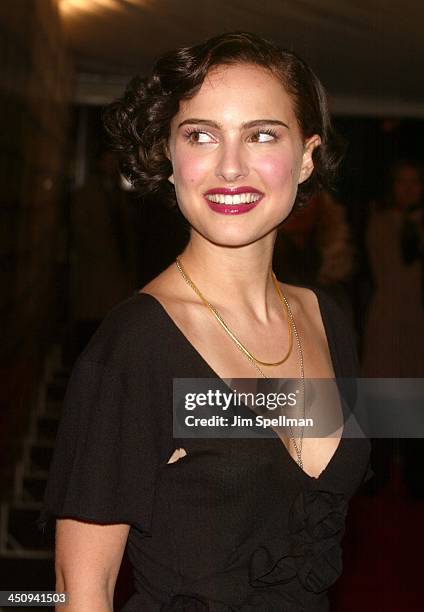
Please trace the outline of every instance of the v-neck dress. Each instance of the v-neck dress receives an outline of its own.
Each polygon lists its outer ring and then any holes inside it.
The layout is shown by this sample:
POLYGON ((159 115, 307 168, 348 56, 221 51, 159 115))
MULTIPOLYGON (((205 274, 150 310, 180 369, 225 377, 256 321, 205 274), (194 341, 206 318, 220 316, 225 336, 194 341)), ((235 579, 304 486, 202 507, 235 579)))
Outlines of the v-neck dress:
MULTIPOLYGON (((174 439, 172 424, 173 378, 214 378, 218 377, 153 296, 137 293, 112 309, 76 362, 69 381, 39 524, 40 529, 59 516, 103 524, 120 523, 130 524, 127 549, 133 569, 135 592, 121 612, 303 612, 323 612, 329 610, 327 590, 342 572, 341 543, 349 500, 368 475, 370 446, 368 439, 342 437, 331 460, 317 479, 303 472, 277 436, 263 439, 174 439), (173 463, 167 463, 175 448, 184 448, 187 454, 173 463)), ((336 377, 355 377, 358 371, 353 339, 340 309, 321 291, 316 291, 336 377)))

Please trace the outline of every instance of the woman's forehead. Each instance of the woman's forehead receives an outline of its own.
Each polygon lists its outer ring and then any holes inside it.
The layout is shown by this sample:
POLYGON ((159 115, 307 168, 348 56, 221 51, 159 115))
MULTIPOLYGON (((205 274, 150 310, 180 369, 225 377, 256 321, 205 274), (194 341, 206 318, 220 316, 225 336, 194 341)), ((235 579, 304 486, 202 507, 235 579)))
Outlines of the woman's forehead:
POLYGON ((180 120, 189 117, 217 119, 221 117, 221 122, 238 117, 251 120, 267 118, 293 121, 294 117, 292 101, 280 80, 268 70, 262 67, 250 64, 234 64, 214 67, 206 76, 198 92, 190 99, 181 101, 178 115, 180 120))

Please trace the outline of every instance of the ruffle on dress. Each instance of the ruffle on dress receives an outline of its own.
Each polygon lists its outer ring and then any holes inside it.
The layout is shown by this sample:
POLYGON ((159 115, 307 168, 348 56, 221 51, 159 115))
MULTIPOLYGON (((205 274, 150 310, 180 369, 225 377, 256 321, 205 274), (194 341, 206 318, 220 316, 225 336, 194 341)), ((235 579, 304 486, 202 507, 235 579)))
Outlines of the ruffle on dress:
MULTIPOLYGON (((251 587, 261 591, 262 596, 257 598, 254 592, 244 603, 237 607, 203 598, 196 594, 175 594, 168 604, 163 604, 160 612, 235 612, 262 609, 269 590, 270 606, 276 596, 283 603, 284 596, 274 590, 277 585, 287 584, 297 578, 307 591, 319 594, 327 590, 340 576, 342 569, 342 555, 341 542, 344 532, 348 503, 344 494, 318 488, 303 491, 295 498, 289 513, 289 533, 285 538, 284 549, 280 548, 277 553, 265 545, 257 547, 250 557, 248 579, 251 587), (259 601, 257 608, 254 601, 259 601)), ((286 609, 299 609, 293 601, 293 608, 288 600, 286 609)))
POLYGON ((316 593, 320 593, 329 588, 342 573, 342 551, 340 543, 344 533, 348 504, 344 494, 320 489, 312 489, 300 493, 294 500, 289 517, 289 533, 284 550, 280 550, 276 559, 266 545, 256 549, 250 558, 249 579, 251 586, 258 588, 287 583, 297 577, 306 590, 316 593))

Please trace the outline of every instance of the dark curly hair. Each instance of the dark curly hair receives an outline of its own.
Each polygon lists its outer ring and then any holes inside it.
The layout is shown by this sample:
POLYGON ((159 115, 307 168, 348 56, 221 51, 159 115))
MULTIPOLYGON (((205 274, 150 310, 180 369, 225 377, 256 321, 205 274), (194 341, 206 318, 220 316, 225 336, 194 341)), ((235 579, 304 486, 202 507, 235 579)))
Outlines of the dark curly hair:
POLYGON ((104 124, 110 138, 112 147, 119 155, 122 173, 140 194, 160 193, 172 203, 176 204, 175 191, 167 179, 172 173, 171 163, 166 155, 166 146, 170 133, 170 121, 178 113, 180 101, 189 99, 197 93, 209 71, 215 67, 242 63, 253 64, 268 70, 279 79, 291 98, 301 133, 304 139, 317 133, 321 138, 321 144, 313 152, 314 170, 311 176, 299 186, 295 207, 303 206, 321 187, 330 189, 343 153, 344 145, 332 128, 325 90, 319 80, 308 65, 294 53, 252 33, 242 32, 223 33, 195 46, 179 48, 165 54, 155 63, 151 75, 146 77, 136 76, 130 82, 123 97, 114 102, 105 109, 103 116, 104 124))

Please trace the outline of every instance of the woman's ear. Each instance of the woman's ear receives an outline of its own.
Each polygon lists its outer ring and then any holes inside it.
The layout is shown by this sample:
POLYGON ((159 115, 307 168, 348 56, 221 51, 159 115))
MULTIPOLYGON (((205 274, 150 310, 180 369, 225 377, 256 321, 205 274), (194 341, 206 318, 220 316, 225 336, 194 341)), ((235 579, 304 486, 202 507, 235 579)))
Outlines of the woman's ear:
POLYGON ((311 175, 313 171, 314 167, 312 156, 313 152, 316 147, 321 145, 321 139, 319 135, 315 134, 308 139, 305 142, 301 168, 299 178, 299 184, 303 182, 308 179, 311 175))
MULTIPOLYGON (((170 152, 169 145, 168 143, 165 143, 164 147, 164 151, 165 155, 171 163, 172 166, 172 161, 170 152)), ((174 184, 174 178, 172 173, 168 178, 168 181, 174 184)))

